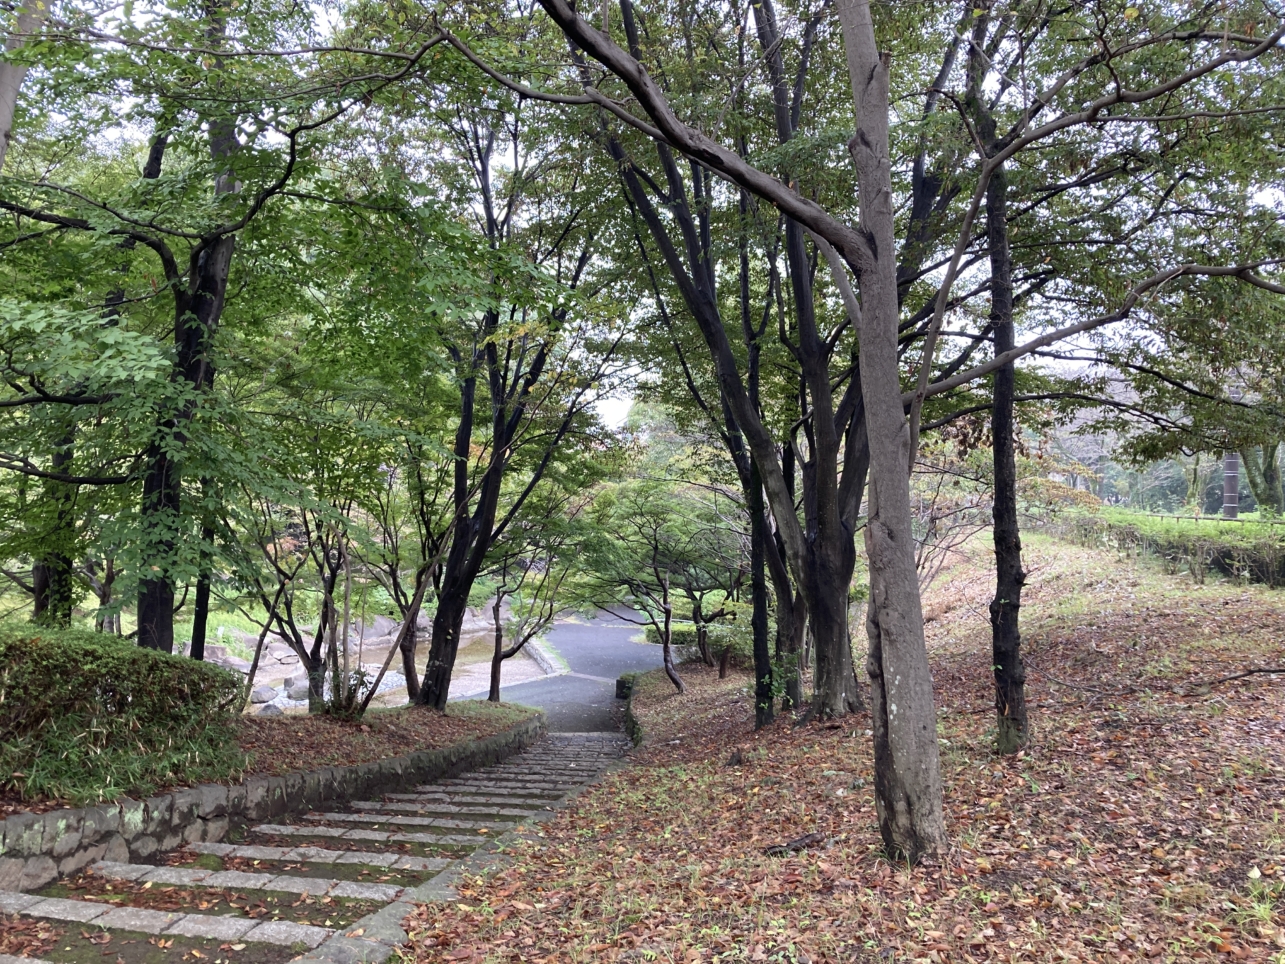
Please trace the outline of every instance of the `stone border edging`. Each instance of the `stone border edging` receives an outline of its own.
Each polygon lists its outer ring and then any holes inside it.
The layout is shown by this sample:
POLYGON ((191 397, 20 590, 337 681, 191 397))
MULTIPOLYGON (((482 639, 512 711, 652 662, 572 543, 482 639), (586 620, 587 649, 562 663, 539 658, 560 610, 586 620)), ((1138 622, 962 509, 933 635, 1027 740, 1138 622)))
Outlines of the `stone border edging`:
POLYGON ((56 810, 41 814, 13 814, 0 822, 0 890, 30 892, 99 860, 127 863, 188 843, 221 841, 231 828, 318 808, 322 804, 378 794, 387 787, 426 782, 495 763, 528 747, 546 731, 547 717, 541 710, 530 719, 481 740, 355 765, 256 777, 236 785, 204 784, 137 801, 129 798, 85 808, 56 810))

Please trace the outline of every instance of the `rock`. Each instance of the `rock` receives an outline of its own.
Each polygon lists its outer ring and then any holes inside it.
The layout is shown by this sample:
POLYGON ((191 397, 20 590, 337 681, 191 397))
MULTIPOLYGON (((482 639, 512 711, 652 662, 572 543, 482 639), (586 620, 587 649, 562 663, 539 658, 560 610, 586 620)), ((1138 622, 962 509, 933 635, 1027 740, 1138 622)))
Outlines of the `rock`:
POLYGON ((257 704, 268 703, 275 699, 278 695, 278 691, 271 686, 261 685, 254 688, 251 694, 251 702, 257 704))
POLYGON ((204 656, 207 661, 220 662, 226 659, 229 655, 227 648, 223 645, 207 643, 204 648, 204 656))
POLYGON ((299 682, 292 678, 291 680, 287 680, 285 688, 287 699, 294 701, 308 700, 310 690, 306 678, 299 682))
POLYGON ((227 656, 209 660, 213 664, 239 672, 243 674, 248 674, 250 667, 250 663, 237 657, 231 656, 227 656))
POLYGON ((282 709, 274 703, 268 703, 263 705, 256 715, 262 717, 274 717, 284 715, 282 709))

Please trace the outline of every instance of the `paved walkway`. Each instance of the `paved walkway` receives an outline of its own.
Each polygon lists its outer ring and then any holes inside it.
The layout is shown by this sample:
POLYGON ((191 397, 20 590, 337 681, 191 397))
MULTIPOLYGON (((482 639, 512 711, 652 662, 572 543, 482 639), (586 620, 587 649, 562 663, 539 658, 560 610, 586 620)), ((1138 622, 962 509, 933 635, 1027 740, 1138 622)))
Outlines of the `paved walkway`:
MULTIPOLYGON (((116 889, 93 900, 0 891, 0 912, 46 919, 67 932, 58 943, 70 956, 51 951, 52 962, 86 959, 79 944, 106 945, 109 933, 119 948, 132 942, 171 942, 172 959, 213 955, 240 964, 294 960, 316 964, 384 961, 406 937, 399 924, 417 903, 454 898, 453 882, 463 870, 483 866, 492 840, 545 816, 625 754, 630 743, 619 733, 555 733, 501 764, 371 801, 355 801, 342 811, 308 813, 289 823, 255 825, 236 842, 192 844, 164 865, 98 863, 92 873, 116 889), (271 914, 182 912, 147 908, 141 891, 177 887, 196 905, 227 907, 230 891, 250 908, 272 904, 271 914), (318 912, 350 919, 340 927, 316 924, 318 912), (308 914, 309 924, 293 919, 308 914)), ((38 961, 0 956, 0 963, 38 961)))
POLYGON ((592 619, 575 618, 557 620, 546 634, 546 648, 554 650, 567 665, 569 672, 515 685, 502 686, 501 699, 545 709, 551 729, 567 732, 597 732, 618 729, 619 724, 613 713, 616 707, 615 680, 625 672, 646 672, 664 665, 661 646, 630 641, 633 636, 641 636, 642 627, 603 611, 592 619))

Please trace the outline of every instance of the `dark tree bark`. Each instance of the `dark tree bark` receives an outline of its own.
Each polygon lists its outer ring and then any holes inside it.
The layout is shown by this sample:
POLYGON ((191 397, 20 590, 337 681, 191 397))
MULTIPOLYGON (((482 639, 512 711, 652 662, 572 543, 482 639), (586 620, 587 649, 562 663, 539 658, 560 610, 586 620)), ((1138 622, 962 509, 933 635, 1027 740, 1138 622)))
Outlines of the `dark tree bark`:
MULTIPOLYGON (((186 430, 195 413, 197 399, 211 389, 215 373, 210 354, 224 304, 236 236, 225 234, 203 239, 193 251, 189 261, 189 282, 186 290, 175 287, 174 343, 176 364, 171 380, 183 383, 190 395, 182 406, 162 419, 148 452, 141 507, 143 528, 150 538, 144 548, 143 571, 150 574, 139 579, 138 645, 172 653, 174 649, 173 619, 175 586, 169 573, 178 546, 183 482, 182 450, 186 443, 186 430)), ((210 124, 210 155, 216 163, 228 161, 240 148, 231 119, 221 119, 210 124)), ((224 194, 237 190, 231 176, 225 172, 216 177, 215 194, 224 194)), ((165 135, 157 138, 150 159, 159 175, 160 157, 165 147, 165 135)))
MULTIPOLYGON (((76 497, 75 487, 62 482, 47 482, 45 488, 46 494, 54 507, 54 516, 48 539, 54 548, 32 566, 33 618, 35 622, 49 626, 68 627, 71 623, 75 590, 72 559, 66 543, 74 536, 74 505, 76 497)), ((69 432, 54 452, 50 463, 54 472, 65 470, 73 460, 74 433, 69 432)))
POLYGON ((772 665, 769 647, 766 566, 767 547, 771 538, 766 519, 761 480, 757 467, 752 464, 747 508, 751 522, 751 580, 753 608, 751 621, 755 672, 755 728, 760 729, 774 721, 774 693, 772 665))
POLYGON ((193 615, 193 624, 189 654, 190 658, 197 660, 204 660, 212 579, 212 563, 211 554, 207 546, 213 541, 215 532, 208 524, 202 527, 202 540, 201 563, 197 579, 193 615))
MULTIPOLYGON (((996 564, 996 593, 989 607, 992 630, 992 659, 996 714, 996 745, 998 752, 1011 755, 1025 746, 1029 738, 1029 724, 1024 687, 1026 675, 1021 653, 1020 618, 1021 593, 1025 578, 1022 565, 1017 496, 1017 473, 1014 437, 1015 366, 1009 362, 994 373, 992 417, 993 458, 993 536, 996 564)), ((1015 346, 1013 280, 1007 216, 1008 182, 1003 164, 994 169, 987 187, 985 211, 991 275, 991 309, 989 319, 994 339, 994 352, 997 357, 1015 346)), ((966 103, 975 120, 977 130, 988 155, 997 151, 996 125, 981 87, 986 66, 982 52, 990 16, 977 16, 968 62, 969 78, 966 103)))
MULTIPOLYGON (((1017 500, 1017 475, 1014 445, 1014 413, 1015 375, 1012 362, 995 371, 992 423, 994 470, 993 528, 996 564, 996 594, 990 605, 998 751, 1005 754, 1017 752, 1029 741, 1029 725, 1024 688, 1026 674, 1022 657, 1019 619, 1022 587, 1026 578, 1022 566, 1017 500)), ((992 283, 992 320, 996 355, 1014 348, 1013 295, 1006 215, 1007 179, 1002 167, 994 172, 986 195, 992 283)))

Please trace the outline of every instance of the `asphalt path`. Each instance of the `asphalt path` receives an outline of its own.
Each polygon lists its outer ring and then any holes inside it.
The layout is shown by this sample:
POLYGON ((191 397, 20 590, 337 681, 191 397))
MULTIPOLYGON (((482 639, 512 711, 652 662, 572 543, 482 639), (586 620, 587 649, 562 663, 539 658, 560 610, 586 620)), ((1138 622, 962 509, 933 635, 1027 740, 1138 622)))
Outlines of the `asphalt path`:
POLYGON ((632 642, 630 638, 641 634, 641 627, 606 612, 600 612, 593 620, 582 617, 557 620, 544 637, 547 649, 555 650, 570 668, 571 672, 502 688, 501 700, 543 708, 548 715, 549 730, 555 732, 600 732, 618 729, 620 717, 615 696, 615 681, 623 673, 633 671, 645 672, 662 666, 662 651, 659 645, 632 642))

